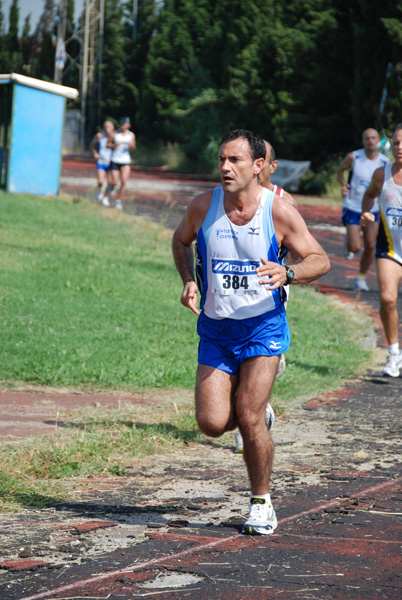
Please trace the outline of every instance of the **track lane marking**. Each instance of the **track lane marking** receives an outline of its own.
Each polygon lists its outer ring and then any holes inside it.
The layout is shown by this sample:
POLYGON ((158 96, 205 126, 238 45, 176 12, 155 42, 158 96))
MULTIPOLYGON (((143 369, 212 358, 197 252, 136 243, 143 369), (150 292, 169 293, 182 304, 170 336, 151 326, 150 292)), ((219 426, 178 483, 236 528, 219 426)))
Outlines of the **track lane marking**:
MULTIPOLYGON (((38 600, 45 598, 84 586, 89 584, 111 579, 117 576, 137 571, 141 569, 147 569, 150 567, 186 556, 233 541, 238 540, 244 541, 248 539, 240 534, 236 534, 231 536, 220 538, 215 541, 197 545, 193 547, 171 555, 167 555, 114 571, 96 575, 92 577, 69 584, 63 585, 58 588, 21 598, 19 600, 38 600)), ((338 498, 302 512, 280 520, 279 524, 288 523, 309 514, 313 514, 331 507, 344 504, 355 498, 395 485, 402 482, 402 476, 398 478, 375 485, 350 495, 348 498, 338 498)))

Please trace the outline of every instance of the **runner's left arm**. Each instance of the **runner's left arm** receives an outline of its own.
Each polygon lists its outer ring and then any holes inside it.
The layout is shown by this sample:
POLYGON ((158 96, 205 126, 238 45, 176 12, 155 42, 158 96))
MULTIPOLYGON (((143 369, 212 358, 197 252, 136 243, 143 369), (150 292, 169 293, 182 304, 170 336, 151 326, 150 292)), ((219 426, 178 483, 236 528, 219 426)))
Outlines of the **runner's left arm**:
MULTIPOLYGON (((273 214, 275 230, 278 244, 283 244, 301 258, 300 262, 292 266, 294 274, 293 284, 305 284, 315 280, 326 274, 330 268, 330 263, 327 255, 323 249, 310 233, 301 215, 288 203, 275 200, 273 206, 273 214)), ((276 289, 286 284, 287 280, 287 271, 285 266, 261 258, 262 266, 257 268, 257 274, 260 278, 260 285, 266 285, 267 289, 276 289)))

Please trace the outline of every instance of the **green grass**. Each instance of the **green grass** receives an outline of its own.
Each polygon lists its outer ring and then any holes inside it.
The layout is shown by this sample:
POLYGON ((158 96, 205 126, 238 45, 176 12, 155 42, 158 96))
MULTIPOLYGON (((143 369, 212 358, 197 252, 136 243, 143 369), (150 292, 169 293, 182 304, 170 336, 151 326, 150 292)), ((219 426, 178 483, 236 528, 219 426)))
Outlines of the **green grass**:
MULTIPOLYGON (((102 210, 88 202, 2 194, 0 198, 2 217, 0 235, 0 334, 1 340, 0 381, 10 387, 23 383, 103 389, 191 389, 194 384, 197 350, 196 317, 180 305, 181 283, 173 265, 170 248, 171 233, 145 220, 102 210)), ((168 452, 200 440, 190 403, 176 410, 165 400, 159 408, 142 411, 137 407, 126 407, 116 412, 99 408, 72 417, 65 429, 61 428, 50 438, 28 440, 18 444, 7 444, 0 461, 0 507, 38 504, 72 493, 68 480, 102 474, 120 474, 123 466, 132 464, 138 456, 168 452)), ((293 341, 286 357, 288 368, 274 386, 273 403, 276 410, 282 410, 289 402, 334 388, 363 371, 371 356, 366 341, 369 325, 364 314, 350 311, 307 286, 293 288, 287 309, 293 341)))
MULTIPOLYGON (((8 195, 3 193, 0 197, 2 220, 0 232, 0 337, 1 341, 0 380, 7 384, 22 382, 53 386, 86 386, 101 389, 161 387, 190 388, 194 382, 197 348, 196 317, 180 305, 181 283, 173 264, 170 248, 170 232, 145 220, 115 215, 115 211, 104 213, 88 202, 77 203, 29 196, 8 195)), ((317 381, 317 388, 334 386, 360 369, 367 354, 360 349, 354 327, 338 327, 342 312, 329 304, 327 299, 308 288, 293 288, 288 310, 293 342, 287 358, 296 379, 292 395, 299 394, 301 389, 317 381)), ((278 389, 287 396, 285 388, 293 374, 289 371, 278 389)))
POLYGON ((71 203, 26 196, 13 196, 0 194, 2 217, 0 233, 0 329, 1 343, 0 378, 3 382, 24 381, 38 384, 72 386, 82 385, 109 388, 176 386, 189 387, 193 383, 196 355, 195 318, 188 312, 180 309, 180 283, 171 258, 169 233, 147 222, 123 217, 121 221, 102 218, 97 208, 87 203, 71 203))
POLYGON ((100 410, 92 408, 81 411, 63 423, 63 428, 55 428, 54 435, 37 439, 28 439, 18 444, 7 444, 3 446, 0 461, 0 510, 11 510, 23 506, 41 506, 71 496, 74 491, 78 492, 88 483, 87 479, 96 476, 123 475, 136 464, 138 458, 159 453, 170 453, 202 437, 195 420, 192 408, 187 404, 177 406, 175 402, 164 402, 164 404, 144 408, 127 404, 118 409, 100 410))
POLYGON ((301 397, 311 397, 321 392, 338 387, 345 381, 363 373, 369 361, 375 341, 375 336, 366 316, 347 305, 342 305, 333 299, 329 299, 310 287, 291 288, 291 293, 287 308, 287 312, 291 336, 291 346, 286 356, 287 367, 283 376, 276 381, 273 392, 273 397, 279 408, 285 406, 288 402, 301 397))

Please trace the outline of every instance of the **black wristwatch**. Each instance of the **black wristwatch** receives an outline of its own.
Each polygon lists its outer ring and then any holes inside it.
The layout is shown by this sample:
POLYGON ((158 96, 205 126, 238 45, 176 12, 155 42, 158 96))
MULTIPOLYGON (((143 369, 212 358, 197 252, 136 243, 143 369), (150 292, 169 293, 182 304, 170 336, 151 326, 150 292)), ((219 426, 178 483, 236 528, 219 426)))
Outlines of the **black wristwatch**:
POLYGON ((286 271, 286 277, 287 275, 286 284, 288 285, 292 283, 295 275, 293 270, 290 267, 286 266, 285 265, 286 271))

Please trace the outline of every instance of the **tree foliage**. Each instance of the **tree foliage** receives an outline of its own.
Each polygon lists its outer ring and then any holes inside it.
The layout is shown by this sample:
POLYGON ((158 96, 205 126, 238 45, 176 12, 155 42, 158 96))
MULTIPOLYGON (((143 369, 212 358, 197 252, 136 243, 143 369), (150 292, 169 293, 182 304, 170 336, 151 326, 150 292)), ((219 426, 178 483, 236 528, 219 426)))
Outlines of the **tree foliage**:
MULTIPOLYGON (((96 112, 100 117, 130 115, 140 138, 180 144, 190 162, 209 169, 211 158, 214 162, 221 134, 231 127, 246 127, 259 132, 272 142, 280 156, 297 159, 311 159, 317 164, 324 162, 329 155, 346 152, 360 143, 362 129, 369 127, 383 128, 389 133, 397 122, 402 121, 402 0, 245 0, 138 0, 138 15, 134 37, 132 0, 105 0, 105 21, 103 59, 96 76, 101 78, 102 93, 96 112), (378 108, 385 89, 387 100, 382 115, 378 108)), ((43 12, 33 32, 27 19, 20 34, 19 0, 13 0, 7 24, 0 1, 0 68, 3 73, 16 71, 51 80, 53 76, 55 20, 58 3, 53 0, 43 0, 43 12)), ((81 47, 74 35, 80 22, 74 23, 74 3, 70 0, 68 7, 68 51, 79 63, 81 47)), ((63 81, 66 85, 79 86, 79 71, 68 64, 63 81)))

